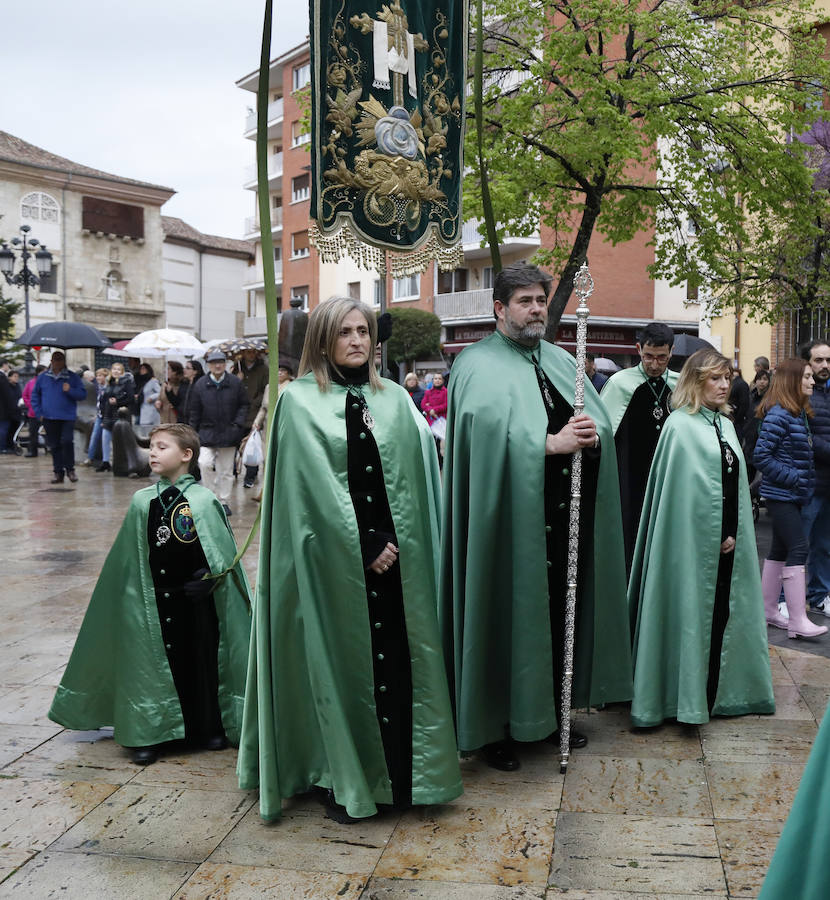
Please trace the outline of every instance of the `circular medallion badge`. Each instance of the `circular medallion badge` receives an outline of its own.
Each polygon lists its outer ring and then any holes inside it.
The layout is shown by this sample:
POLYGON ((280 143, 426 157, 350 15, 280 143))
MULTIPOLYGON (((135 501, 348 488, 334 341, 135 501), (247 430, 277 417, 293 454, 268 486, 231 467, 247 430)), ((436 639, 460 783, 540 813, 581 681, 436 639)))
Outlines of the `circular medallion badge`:
POLYGON ((189 503, 185 500, 183 500, 175 506, 171 513, 171 520, 173 533, 177 540, 183 543, 189 544, 197 540, 197 535, 191 509, 189 503))

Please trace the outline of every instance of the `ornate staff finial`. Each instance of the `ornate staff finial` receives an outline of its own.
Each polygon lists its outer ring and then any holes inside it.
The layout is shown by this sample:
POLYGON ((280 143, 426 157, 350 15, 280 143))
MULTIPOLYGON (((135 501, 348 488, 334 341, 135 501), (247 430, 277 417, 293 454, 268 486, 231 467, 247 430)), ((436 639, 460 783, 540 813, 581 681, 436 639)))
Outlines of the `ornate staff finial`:
POLYGON ((592 294, 594 289, 594 282, 589 270, 586 262, 583 262, 574 278, 574 291, 577 295, 582 306, 592 294))

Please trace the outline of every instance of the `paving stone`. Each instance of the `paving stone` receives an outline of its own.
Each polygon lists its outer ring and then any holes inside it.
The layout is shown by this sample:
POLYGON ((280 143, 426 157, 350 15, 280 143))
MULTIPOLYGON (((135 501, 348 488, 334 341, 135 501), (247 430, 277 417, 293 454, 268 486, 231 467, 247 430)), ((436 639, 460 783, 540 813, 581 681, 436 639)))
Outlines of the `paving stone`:
POLYGON ((41 746, 19 758, 5 769, 3 773, 32 778, 56 778, 72 781, 101 782, 121 785, 133 778, 139 770, 130 760, 125 750, 112 740, 112 728, 83 732, 65 730, 41 746))
POLYGON ((562 796, 562 811, 601 813, 617 813, 662 816, 712 817, 712 810, 702 762, 696 760, 624 759, 575 755, 569 767, 562 796))
POLYGON ((262 867, 249 867, 204 863, 175 896, 176 900, 246 900, 250 898, 273 897, 282 900, 354 900, 365 897, 366 878, 359 875, 329 874, 262 867))
POLYGON ((457 805, 413 809, 404 814, 374 872, 374 877, 512 885, 529 884, 544 885, 547 876, 556 818, 554 813, 536 809, 465 808, 457 805))
POLYGON ((578 718, 577 729, 588 737, 588 746, 571 754, 571 762, 588 755, 643 758, 652 757, 662 759, 699 759, 702 754, 696 730, 676 723, 665 723, 653 729, 632 729, 629 704, 617 704, 587 716, 583 715, 578 718))
POLYGON ((386 879, 372 877, 361 900, 545 900, 545 888, 538 886, 501 886, 477 884, 416 881, 401 879, 386 879))
POLYGON ((234 792, 239 790, 235 768, 237 752, 235 748, 230 747, 221 751, 183 751, 164 755, 154 764, 142 767, 132 766, 133 776, 130 782, 134 784, 154 785, 234 792))
POLYGON ((514 772, 504 772, 491 768, 476 754, 461 759, 461 769, 464 786, 463 806, 485 805, 507 808, 535 808, 556 810, 559 806, 564 778, 559 772, 559 752, 553 745, 542 742, 530 744, 518 744, 516 751, 521 763, 520 769, 514 772))
POLYGON ((714 827, 711 822, 677 817, 648 817, 633 815, 604 815, 562 812, 557 819, 557 833, 549 884, 561 890, 586 890, 638 892, 651 894, 704 893, 710 897, 726 897, 727 893, 714 827))
POLYGON ((738 821, 734 820, 716 819, 714 824, 718 839, 729 891, 732 898, 757 897, 783 827, 783 821, 770 822, 757 819, 738 821))
POLYGON ((127 784, 119 789, 95 810, 66 832, 51 849, 60 850, 76 850, 114 855, 126 855, 202 863, 248 809, 254 799, 242 792, 230 793, 127 784))
POLYGON ((315 872, 370 875, 385 849, 399 818, 397 814, 383 814, 352 825, 341 825, 325 817, 322 805, 310 799, 288 801, 279 822, 265 824, 261 818, 256 804, 250 809, 236 828, 228 834, 211 855, 211 862, 250 866, 282 866, 288 864, 292 869, 315 872))
POLYGON ((784 664, 796 684, 805 684, 825 686, 830 686, 830 669, 823 657, 801 653, 797 655, 790 655, 784 658, 784 664))
POLYGON ((36 851, 24 849, 17 849, 0 846, 0 887, 5 879, 26 863, 30 859, 36 855, 36 851))
MULTIPOLYGON (((799 686, 795 684, 790 685, 784 684, 773 684, 775 707, 775 719, 814 721, 815 717, 799 693, 799 686)), ((772 717, 768 715, 754 715, 741 717, 748 720, 765 721, 770 721, 772 717)))
POLYGON ((780 655, 776 652, 771 652, 775 649, 770 646, 770 661, 772 680, 773 684, 780 684, 791 685, 795 683, 792 675, 780 655))
POLYGON ((801 685, 799 689, 802 697, 819 724, 820 724, 826 711, 830 698, 830 686, 801 685))
POLYGON ((706 761, 775 763, 774 762, 805 762, 817 734, 817 728, 813 723, 805 720, 790 721, 777 719, 733 718, 729 719, 715 719, 700 727, 702 745, 706 761))
POLYGON ((55 694, 55 686, 48 684, 30 684, 28 685, 13 685, 8 692, 0 696, 0 724, 39 725, 49 726, 53 723, 48 718, 47 714, 55 694))
POLYGON ((193 871, 193 864, 160 860, 49 851, 38 855, 0 886, 0 897, 22 898, 27 897, 39 900, 90 900, 94 898, 128 898, 132 900, 157 900, 171 896, 193 871))
MULTIPOLYGON (((0 660, 0 682, 9 683, 27 684, 55 670, 56 666, 55 652, 40 652, 22 648, 19 652, 4 652, 0 660)), ((70 644, 67 650, 71 650, 70 644)))
POLYGON ((545 896, 545 900, 555 900, 555 898, 564 898, 564 900, 646 900, 694 900, 698 900, 719 895, 710 893, 688 894, 669 893, 665 892, 653 893, 606 891, 580 890, 567 889, 561 890, 551 886, 545 896))
POLYGON ((788 814, 803 772, 804 763, 751 763, 714 761, 706 764, 707 774, 715 817, 719 819, 784 820, 788 814))
POLYGON ((69 782, 9 777, 3 776, 0 780, 0 848, 9 848, 17 850, 41 850, 48 846, 69 828, 97 807, 117 789, 117 785, 81 782, 69 782))
POLYGON ((47 741, 63 729, 60 725, 52 723, 48 725, 12 725, 0 724, 0 768, 5 766, 47 741))
POLYGON ((69 588, 76 588, 86 584, 94 587, 95 579, 89 574, 78 576, 68 576, 62 573, 53 575, 22 576, 10 575, 4 578, 3 590, 13 596, 24 597, 36 597, 40 600, 63 593, 69 588))

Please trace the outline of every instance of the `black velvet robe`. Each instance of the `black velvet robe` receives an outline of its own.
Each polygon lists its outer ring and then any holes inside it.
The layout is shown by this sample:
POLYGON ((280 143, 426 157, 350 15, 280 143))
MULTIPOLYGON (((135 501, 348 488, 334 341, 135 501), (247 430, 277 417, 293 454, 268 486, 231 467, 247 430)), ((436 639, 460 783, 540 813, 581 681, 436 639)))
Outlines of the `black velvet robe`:
POLYGON ((623 533, 627 576, 630 573, 644 497, 651 464, 665 419, 671 411, 671 391, 663 377, 649 379, 638 386, 633 393, 615 435, 615 441, 619 474, 623 533), (656 408, 662 409, 663 416, 657 420, 654 414, 656 408), (657 408, 655 393, 662 398, 657 408))
POLYGON ((174 486, 170 486, 160 495, 169 511, 166 516, 158 499, 150 501, 147 529, 150 565, 164 646, 183 714, 186 740, 199 744, 224 734, 218 700, 218 659, 219 627, 213 596, 192 600, 184 593, 184 584, 194 579, 194 573, 209 567, 194 527, 186 497, 174 486), (171 529, 171 536, 164 544, 158 541, 157 530, 162 523, 171 529))

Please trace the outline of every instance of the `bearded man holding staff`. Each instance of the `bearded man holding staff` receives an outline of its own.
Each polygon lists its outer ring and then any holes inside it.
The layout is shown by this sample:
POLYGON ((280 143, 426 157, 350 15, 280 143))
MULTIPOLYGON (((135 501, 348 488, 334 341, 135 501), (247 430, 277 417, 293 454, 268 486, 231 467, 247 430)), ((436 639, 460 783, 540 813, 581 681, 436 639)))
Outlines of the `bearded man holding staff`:
MULTIPOLYGON (((594 387, 585 386, 585 414, 573 417, 576 363, 566 351, 542 340, 552 279, 534 266, 521 263, 508 266, 496 276, 493 292, 497 332, 463 351, 452 370, 449 393, 448 431, 444 470, 444 524, 439 614, 461 751, 480 750, 487 764, 507 772, 519 768, 514 742, 543 740, 558 730, 564 641, 571 458, 576 449, 583 450, 583 468, 573 688, 573 707, 628 700, 632 692, 617 470, 610 423, 594 387)), ((572 730, 571 747, 585 746, 587 738, 572 730)))
POLYGON ((438 511, 440 486, 437 457, 431 432, 402 387, 379 377, 372 362, 377 341, 376 315, 364 304, 348 298, 332 298, 311 312, 298 378, 280 393, 269 441, 263 504, 260 564, 238 770, 241 788, 260 788, 260 813, 266 821, 280 818, 282 799, 316 788, 333 820, 347 824, 375 814, 379 806, 445 803, 462 793, 449 698, 436 620, 438 511))

